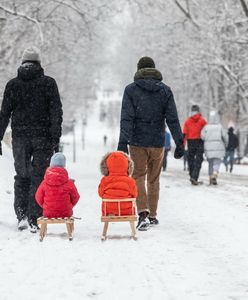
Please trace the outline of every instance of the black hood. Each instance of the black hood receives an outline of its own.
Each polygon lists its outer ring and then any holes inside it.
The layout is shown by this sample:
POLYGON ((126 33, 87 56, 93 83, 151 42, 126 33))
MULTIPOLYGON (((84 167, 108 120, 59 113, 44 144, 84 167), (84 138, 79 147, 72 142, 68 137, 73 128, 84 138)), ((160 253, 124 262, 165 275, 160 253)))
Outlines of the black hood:
POLYGON ((25 62, 25 63, 21 65, 18 69, 18 78, 24 80, 22 81, 27 81, 35 79, 44 75, 44 71, 40 64, 36 62, 25 62))
POLYGON ((135 74, 134 79, 135 83, 142 88, 147 90, 150 91, 157 91, 162 88, 163 88, 163 86, 161 82, 163 78, 162 79, 162 74, 157 69, 153 68, 145 68, 138 70, 135 74))

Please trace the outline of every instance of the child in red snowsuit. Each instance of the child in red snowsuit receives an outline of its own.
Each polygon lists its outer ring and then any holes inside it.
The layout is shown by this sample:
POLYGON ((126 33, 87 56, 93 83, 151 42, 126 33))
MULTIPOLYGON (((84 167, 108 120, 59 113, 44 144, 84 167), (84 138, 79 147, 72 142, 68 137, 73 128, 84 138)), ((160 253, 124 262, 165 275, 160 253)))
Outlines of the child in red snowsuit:
POLYGON ((71 179, 69 179, 67 171, 65 168, 65 156, 61 153, 58 152, 53 155, 51 159, 50 166, 46 171, 44 178, 39 187, 36 193, 35 197, 37 202, 43 209, 43 216, 50 218, 58 218, 71 217, 73 213, 72 209, 76 204, 80 197, 76 188, 76 187, 71 179))
MULTIPOLYGON (((135 180, 129 176, 133 170, 133 163, 127 154, 121 151, 115 151, 117 152, 108 153, 104 156, 101 162, 100 169, 101 167, 101 172, 104 176, 101 180, 98 190, 99 196, 106 199, 112 199, 137 198, 137 189, 135 180)), ((132 202, 121 202, 120 209, 120 215, 133 215, 132 202)), ((119 215, 118 208, 118 204, 114 202, 112 203, 106 203, 106 215, 119 215)), ((104 216, 104 208, 102 204, 102 213, 104 216)))

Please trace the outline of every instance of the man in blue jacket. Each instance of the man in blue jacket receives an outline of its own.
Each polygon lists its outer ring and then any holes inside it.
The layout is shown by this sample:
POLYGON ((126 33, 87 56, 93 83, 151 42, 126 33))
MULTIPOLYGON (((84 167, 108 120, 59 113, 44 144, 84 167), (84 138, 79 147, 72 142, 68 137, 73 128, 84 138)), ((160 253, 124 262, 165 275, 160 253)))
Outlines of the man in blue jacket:
POLYGON ((131 157, 134 162, 134 168, 133 177, 136 181, 138 189, 137 205, 139 216, 139 220, 137 228, 144 231, 148 229, 151 224, 158 224, 157 213, 157 208, 159 197, 159 179, 163 160, 164 148, 165 119, 175 142, 176 146, 174 157, 178 159, 182 157, 184 152, 183 141, 183 137, 178 118, 177 111, 173 95, 171 89, 162 82, 162 74, 155 68, 155 64, 152 58, 148 57, 142 57, 139 61, 137 67, 137 71, 134 77, 134 82, 128 85, 125 89, 123 97, 121 113, 120 133, 118 150, 128 153, 128 144, 131 157), (147 178, 147 191, 146 188, 146 176, 147 178))

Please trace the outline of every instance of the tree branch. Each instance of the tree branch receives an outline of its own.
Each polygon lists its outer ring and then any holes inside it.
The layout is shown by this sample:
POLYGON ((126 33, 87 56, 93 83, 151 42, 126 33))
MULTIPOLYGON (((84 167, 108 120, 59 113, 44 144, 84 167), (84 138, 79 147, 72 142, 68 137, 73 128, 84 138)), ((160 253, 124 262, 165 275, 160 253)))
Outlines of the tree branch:
POLYGON ((41 44, 45 43, 44 42, 44 38, 40 22, 36 19, 29 16, 21 12, 17 12, 16 10, 12 10, 1 5, 0 6, 0 10, 2 10, 7 13, 11 15, 19 17, 27 20, 31 22, 35 23, 39 31, 40 41, 41 39, 41 44))
POLYGON ((194 20, 192 17, 192 16, 189 10, 188 11, 180 4, 178 0, 174 0, 174 1, 177 6, 189 20, 198 30, 200 27, 194 20))
POLYGON ((240 2, 246 16, 247 18, 248 16, 248 7, 245 1, 246 0, 240 0, 240 2))

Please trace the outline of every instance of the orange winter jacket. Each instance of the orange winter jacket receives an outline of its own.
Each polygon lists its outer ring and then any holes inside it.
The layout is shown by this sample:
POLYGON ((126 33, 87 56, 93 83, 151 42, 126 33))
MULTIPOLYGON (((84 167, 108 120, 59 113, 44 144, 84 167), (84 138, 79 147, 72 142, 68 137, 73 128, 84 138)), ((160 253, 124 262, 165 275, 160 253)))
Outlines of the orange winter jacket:
MULTIPOLYGON (((131 160, 124 152, 118 151, 106 154, 102 160, 101 165, 101 171, 104 176, 101 180, 98 191, 100 198, 111 199, 136 198, 138 193, 135 181, 133 178, 129 177, 129 175, 132 171, 133 165, 131 160)), ((132 201, 129 202, 121 203, 120 208, 120 215, 132 215, 132 201)), ((118 215, 118 203, 112 202, 114 203, 106 203, 106 215, 118 215)), ((104 206, 102 203, 102 215, 104 215, 104 206)))

